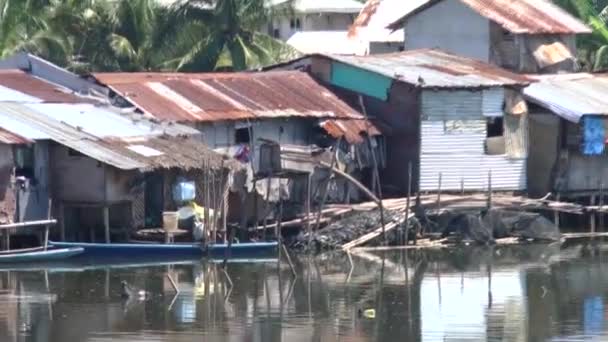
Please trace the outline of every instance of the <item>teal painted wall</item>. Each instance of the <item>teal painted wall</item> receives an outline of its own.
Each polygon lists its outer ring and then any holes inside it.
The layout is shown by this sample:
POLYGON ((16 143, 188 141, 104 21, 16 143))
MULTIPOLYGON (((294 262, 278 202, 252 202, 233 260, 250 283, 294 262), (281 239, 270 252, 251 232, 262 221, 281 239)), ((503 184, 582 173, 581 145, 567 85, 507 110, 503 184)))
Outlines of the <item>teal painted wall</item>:
POLYGON ((388 93, 392 83, 392 79, 378 74, 338 62, 332 62, 331 75, 331 83, 334 85, 373 97, 386 101, 388 98, 388 93))

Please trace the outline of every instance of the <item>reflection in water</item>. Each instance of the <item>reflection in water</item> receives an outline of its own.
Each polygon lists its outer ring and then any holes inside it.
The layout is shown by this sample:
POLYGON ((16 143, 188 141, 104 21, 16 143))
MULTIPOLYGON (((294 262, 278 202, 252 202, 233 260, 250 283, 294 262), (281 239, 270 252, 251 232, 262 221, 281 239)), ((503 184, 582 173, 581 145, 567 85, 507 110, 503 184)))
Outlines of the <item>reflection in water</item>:
POLYGON ((601 247, 588 254, 589 249, 576 245, 568 247, 535 245, 522 247, 473 248, 448 251, 418 251, 381 253, 361 252, 351 255, 342 254, 294 258, 296 278, 286 263, 229 264, 227 273, 218 265, 207 263, 88 270, 65 267, 58 269, 0 272, 0 341, 225 341, 547 341, 604 340, 608 326, 605 322, 608 278, 601 247), (122 300, 119 285, 122 280, 151 293, 151 298, 122 300), (180 293, 176 294, 167 274, 177 283, 180 293))

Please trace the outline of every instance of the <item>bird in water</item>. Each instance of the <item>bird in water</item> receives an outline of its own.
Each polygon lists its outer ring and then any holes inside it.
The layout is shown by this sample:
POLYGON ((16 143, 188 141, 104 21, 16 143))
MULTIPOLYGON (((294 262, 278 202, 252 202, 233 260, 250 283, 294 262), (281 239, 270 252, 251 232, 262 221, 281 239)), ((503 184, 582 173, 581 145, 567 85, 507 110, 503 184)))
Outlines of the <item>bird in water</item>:
POLYGON ((134 288, 125 281, 121 281, 121 295, 123 298, 134 299, 143 300, 148 299, 149 295, 146 291, 142 290, 139 290, 134 288))

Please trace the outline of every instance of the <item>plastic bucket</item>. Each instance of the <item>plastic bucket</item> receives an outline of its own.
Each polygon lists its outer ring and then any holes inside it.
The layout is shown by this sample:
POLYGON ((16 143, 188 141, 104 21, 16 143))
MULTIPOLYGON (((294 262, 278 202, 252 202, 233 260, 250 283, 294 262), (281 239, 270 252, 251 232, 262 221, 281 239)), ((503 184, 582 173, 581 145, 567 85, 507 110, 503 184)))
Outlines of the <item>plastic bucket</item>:
POLYGON ((170 231, 177 230, 178 228, 178 216, 179 218, 178 212, 163 212, 163 227, 165 231, 170 231))

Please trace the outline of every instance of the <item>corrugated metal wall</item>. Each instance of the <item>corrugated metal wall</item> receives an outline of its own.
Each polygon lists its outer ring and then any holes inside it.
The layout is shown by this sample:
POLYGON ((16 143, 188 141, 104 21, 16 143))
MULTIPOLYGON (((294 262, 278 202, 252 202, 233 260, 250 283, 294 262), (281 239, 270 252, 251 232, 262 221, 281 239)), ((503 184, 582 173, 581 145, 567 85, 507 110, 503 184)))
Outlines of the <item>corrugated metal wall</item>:
POLYGON ((443 175, 441 189, 457 191, 461 189, 461 183, 464 182, 464 188, 467 192, 488 189, 488 172, 492 171, 492 188, 496 190, 526 190, 526 158, 512 159, 505 155, 485 155, 485 141, 487 134, 486 121, 488 116, 496 116, 497 110, 502 114, 503 90, 498 91, 492 90, 475 92, 457 91, 424 91, 422 97, 423 120, 421 128, 420 191, 436 191, 439 186, 439 174, 443 175))

